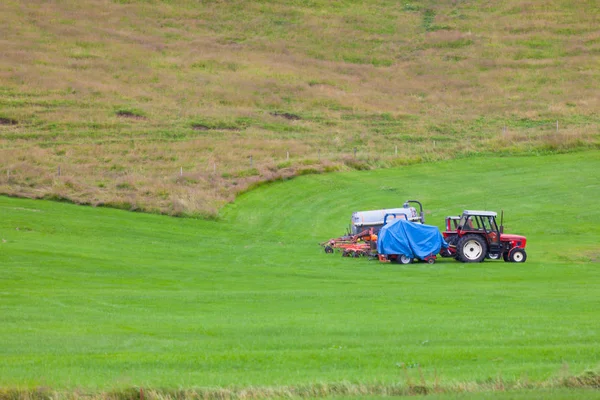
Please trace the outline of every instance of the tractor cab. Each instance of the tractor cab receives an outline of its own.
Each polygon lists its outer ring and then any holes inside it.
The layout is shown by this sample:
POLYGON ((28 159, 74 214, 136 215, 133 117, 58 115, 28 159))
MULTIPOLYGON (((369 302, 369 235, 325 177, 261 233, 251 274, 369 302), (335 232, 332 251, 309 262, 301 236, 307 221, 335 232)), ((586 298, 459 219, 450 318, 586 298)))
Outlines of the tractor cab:
POLYGON ((457 225, 457 231, 464 233, 470 232, 483 234, 485 237, 489 245, 498 245, 500 241, 500 231, 496 223, 496 217, 498 215, 494 212, 488 211, 475 211, 465 210, 457 225))
POLYGON ((503 235, 503 226, 498 227, 496 221, 497 213, 492 211, 465 210, 460 217, 446 217, 446 230, 443 234, 446 241, 451 245, 445 256, 452 256, 464 262, 481 262, 486 258, 497 259, 502 256, 505 261, 522 262, 526 261, 526 254, 524 249, 526 244, 526 238, 518 235, 503 235))

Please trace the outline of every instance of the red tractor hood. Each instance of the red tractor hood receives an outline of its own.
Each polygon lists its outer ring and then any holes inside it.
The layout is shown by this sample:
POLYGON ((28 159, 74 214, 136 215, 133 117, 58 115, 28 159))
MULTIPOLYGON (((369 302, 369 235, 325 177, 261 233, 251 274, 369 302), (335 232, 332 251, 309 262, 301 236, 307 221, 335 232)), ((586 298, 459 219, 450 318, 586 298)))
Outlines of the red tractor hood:
POLYGON ((520 235, 508 234, 502 234, 501 233, 500 238, 502 242, 512 242, 513 246, 514 247, 526 248, 526 237, 520 235))

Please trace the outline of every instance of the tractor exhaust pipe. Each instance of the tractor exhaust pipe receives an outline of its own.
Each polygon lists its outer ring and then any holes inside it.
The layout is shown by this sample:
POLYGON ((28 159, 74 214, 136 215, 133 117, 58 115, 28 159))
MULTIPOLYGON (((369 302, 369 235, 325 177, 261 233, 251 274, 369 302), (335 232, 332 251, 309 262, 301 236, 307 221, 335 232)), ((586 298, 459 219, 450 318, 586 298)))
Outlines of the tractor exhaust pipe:
POLYGON ((501 222, 499 230, 501 234, 502 232, 503 234, 504 229, 503 222, 503 217, 504 213, 502 209, 501 212, 501 222))

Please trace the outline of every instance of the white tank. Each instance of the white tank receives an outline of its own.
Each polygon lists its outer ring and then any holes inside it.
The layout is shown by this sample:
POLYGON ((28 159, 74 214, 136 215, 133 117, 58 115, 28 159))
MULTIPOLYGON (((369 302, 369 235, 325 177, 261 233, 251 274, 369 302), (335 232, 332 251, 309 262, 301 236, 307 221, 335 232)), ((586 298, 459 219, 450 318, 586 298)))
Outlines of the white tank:
MULTIPOLYGON (((395 219, 396 218, 403 218, 402 215, 406 216, 409 221, 419 221, 420 219, 415 207, 407 207, 405 208, 398 208, 375 210, 354 212, 352 215, 351 226, 352 234, 356 234, 372 227, 377 231, 383 226, 385 216, 388 214, 395 214, 395 219)), ((388 220, 393 219, 394 217, 389 215, 388 220)))

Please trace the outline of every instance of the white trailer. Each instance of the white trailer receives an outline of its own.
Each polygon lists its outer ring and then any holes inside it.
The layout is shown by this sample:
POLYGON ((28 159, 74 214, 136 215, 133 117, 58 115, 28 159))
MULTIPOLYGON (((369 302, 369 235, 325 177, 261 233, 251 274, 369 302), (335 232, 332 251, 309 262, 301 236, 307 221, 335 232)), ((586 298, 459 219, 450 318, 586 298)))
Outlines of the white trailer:
POLYGON ((412 222, 424 223, 424 215, 422 205, 421 203, 415 200, 409 200, 404 203, 402 208, 395 208, 354 212, 352 215, 351 224, 351 234, 355 235, 367 229, 374 228, 375 234, 385 224, 387 215, 387 220, 398 218, 402 218, 412 222), (411 203, 417 203, 420 209, 418 212, 415 207, 411 206, 411 203))

